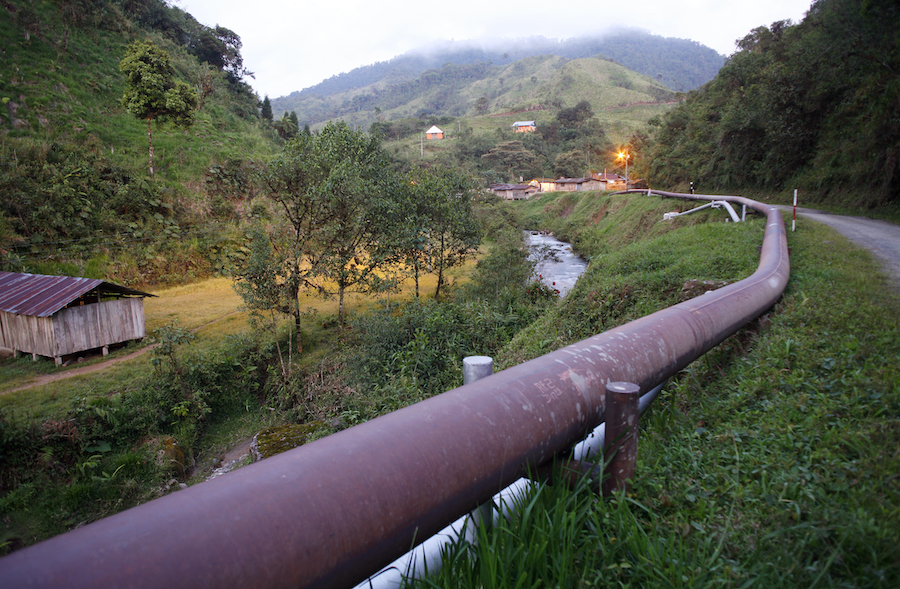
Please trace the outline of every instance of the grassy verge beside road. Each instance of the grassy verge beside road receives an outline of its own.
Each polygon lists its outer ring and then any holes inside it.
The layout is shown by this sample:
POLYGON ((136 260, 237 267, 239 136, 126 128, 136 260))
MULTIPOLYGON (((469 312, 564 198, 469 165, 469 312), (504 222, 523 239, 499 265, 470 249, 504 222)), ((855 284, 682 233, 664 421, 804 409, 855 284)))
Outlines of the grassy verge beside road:
MULTIPOLYGON (((417 586, 505 588, 525 579, 527 586, 590 587, 893 587, 900 583, 900 476, 900 325, 900 300, 888 292, 872 258, 829 228, 802 220, 790 235, 792 277, 783 298, 769 313, 701 358, 669 382, 642 424, 636 482, 629 494, 610 501, 597 500, 589 491, 537 488, 513 519, 483 532, 479 547, 458 544, 448 551, 441 574, 417 586)), ((562 346, 618 322, 626 321, 679 298, 682 284, 689 280, 732 279, 751 271, 762 230, 759 220, 745 225, 722 224, 684 228, 655 239, 610 251, 602 246, 582 249, 591 259, 591 268, 568 298, 515 339, 498 361, 511 365, 562 346)), ((618 204, 609 200, 559 196, 525 205, 538 225, 585 244, 600 243, 597 232, 619 233, 618 242, 630 241, 628 230, 587 222, 618 204), (542 216, 561 208, 569 214, 542 216)))

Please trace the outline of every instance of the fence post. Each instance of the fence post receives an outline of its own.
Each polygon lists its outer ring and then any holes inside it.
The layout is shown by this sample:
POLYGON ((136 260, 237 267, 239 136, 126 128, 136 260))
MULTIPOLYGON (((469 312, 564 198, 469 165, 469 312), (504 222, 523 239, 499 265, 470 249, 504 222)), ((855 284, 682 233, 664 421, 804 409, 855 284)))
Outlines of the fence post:
MULTIPOLYGON (((468 356, 463 359, 463 383, 464 385, 489 376, 493 375, 493 361, 491 357, 483 356, 468 356)), ((470 518, 465 527, 464 533, 467 540, 474 542, 477 534, 477 527, 482 521, 490 525, 492 522, 493 502, 488 501, 470 513, 470 518)))
POLYGON ((636 384, 625 382, 611 382, 606 385, 606 404, 605 408, 606 424, 605 436, 607 443, 604 453, 607 461, 605 472, 607 476, 602 484, 603 496, 609 496, 620 490, 629 491, 630 482, 634 477, 637 454, 640 387, 636 384))

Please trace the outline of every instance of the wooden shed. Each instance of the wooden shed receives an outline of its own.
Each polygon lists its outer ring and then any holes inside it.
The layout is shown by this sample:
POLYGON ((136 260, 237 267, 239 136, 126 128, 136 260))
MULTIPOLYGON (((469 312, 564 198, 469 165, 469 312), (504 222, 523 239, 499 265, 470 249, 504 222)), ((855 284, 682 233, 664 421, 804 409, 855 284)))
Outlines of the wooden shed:
POLYGON ((100 348, 105 356, 109 345, 145 338, 143 298, 154 295, 96 279, 0 272, 0 346, 13 350, 17 354, 22 352, 31 353, 35 361, 39 355, 52 358, 61 365, 63 356, 100 348))
POLYGON ((514 200, 529 199, 531 195, 539 192, 539 188, 531 184, 495 184, 490 186, 490 191, 507 200, 514 200))

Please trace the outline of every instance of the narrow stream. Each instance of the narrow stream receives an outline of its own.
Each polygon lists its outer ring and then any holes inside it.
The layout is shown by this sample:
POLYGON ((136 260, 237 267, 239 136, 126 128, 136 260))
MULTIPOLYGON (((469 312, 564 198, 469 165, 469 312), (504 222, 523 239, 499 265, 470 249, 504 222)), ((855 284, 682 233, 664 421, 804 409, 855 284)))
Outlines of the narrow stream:
POLYGON ((559 291, 561 297, 564 297, 575 284, 577 280, 587 267, 587 262, 573 252, 571 244, 559 240, 548 234, 532 231, 526 232, 529 246, 532 251, 531 259, 539 259, 535 272, 546 285, 559 291))

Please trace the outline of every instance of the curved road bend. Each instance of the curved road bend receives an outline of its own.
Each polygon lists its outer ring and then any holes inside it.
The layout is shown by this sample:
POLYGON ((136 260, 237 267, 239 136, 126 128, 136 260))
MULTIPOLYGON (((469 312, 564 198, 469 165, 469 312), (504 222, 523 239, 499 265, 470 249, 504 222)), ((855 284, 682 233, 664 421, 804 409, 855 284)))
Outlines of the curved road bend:
MULTIPOLYGON (((881 264, 895 292, 900 294, 900 226, 889 222, 861 217, 836 215, 817 210, 798 207, 796 211, 798 215, 830 226, 859 246, 871 251, 881 264)), ((786 205, 778 205, 779 210, 791 212, 793 207, 786 205)))

